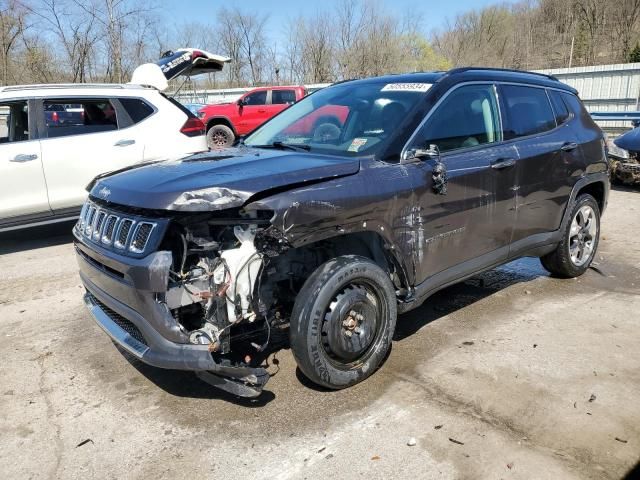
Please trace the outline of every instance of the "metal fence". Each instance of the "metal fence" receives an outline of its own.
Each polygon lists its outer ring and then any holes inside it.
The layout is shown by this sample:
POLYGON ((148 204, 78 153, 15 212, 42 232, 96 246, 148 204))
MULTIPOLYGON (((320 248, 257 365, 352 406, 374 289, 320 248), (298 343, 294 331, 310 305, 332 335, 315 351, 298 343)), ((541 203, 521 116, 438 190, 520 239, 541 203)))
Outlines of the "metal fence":
MULTIPOLYGON (((593 112, 612 112, 635 111, 640 110, 640 63, 629 63, 592 66, 538 70, 538 72, 553 75, 563 82, 577 89, 588 111, 593 112)), ((621 133, 631 128, 631 123, 627 121, 597 121, 599 125, 610 133, 621 133)))
MULTIPOLYGON (((205 90, 191 89, 170 94, 174 98, 184 104, 193 103, 213 104, 228 103, 234 102, 245 93, 256 87, 247 87, 244 88, 210 89, 205 90)), ((319 84, 312 84, 304 85, 309 93, 330 85, 330 83, 323 83, 319 84)))

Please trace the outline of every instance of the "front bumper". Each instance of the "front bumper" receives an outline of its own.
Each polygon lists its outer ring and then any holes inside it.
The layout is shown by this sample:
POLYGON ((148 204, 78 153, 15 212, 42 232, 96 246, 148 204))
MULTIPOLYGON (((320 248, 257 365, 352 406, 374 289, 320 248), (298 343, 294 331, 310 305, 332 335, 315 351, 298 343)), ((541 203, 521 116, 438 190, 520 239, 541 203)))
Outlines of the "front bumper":
POLYGON ((626 184, 635 184, 640 183, 640 163, 627 161, 613 161, 612 175, 618 180, 626 184))
POLYGON ((213 385, 241 396, 257 396, 269 377, 265 369, 240 366, 221 365, 215 361, 207 345, 197 345, 189 343, 187 335, 172 316, 165 304, 157 300, 167 289, 166 281, 162 282, 168 273, 167 252, 155 252, 142 259, 128 258, 105 249, 98 251, 98 247, 86 245, 77 235, 75 245, 81 280, 86 290, 84 302, 96 322, 116 344, 146 364, 165 369, 190 370, 199 373, 202 379, 213 385))

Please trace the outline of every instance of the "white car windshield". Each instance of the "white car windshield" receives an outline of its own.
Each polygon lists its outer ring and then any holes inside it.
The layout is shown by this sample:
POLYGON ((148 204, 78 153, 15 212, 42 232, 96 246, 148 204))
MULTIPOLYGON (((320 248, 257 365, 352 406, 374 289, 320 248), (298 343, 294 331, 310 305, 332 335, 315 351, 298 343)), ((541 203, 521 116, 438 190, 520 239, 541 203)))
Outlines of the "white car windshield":
POLYGON ((431 85, 427 83, 371 83, 350 82, 321 90, 301 100, 259 128, 244 140, 244 145, 261 148, 285 148, 295 150, 310 150, 316 152, 347 156, 372 153, 388 139, 400 125, 407 115, 421 100, 431 85))

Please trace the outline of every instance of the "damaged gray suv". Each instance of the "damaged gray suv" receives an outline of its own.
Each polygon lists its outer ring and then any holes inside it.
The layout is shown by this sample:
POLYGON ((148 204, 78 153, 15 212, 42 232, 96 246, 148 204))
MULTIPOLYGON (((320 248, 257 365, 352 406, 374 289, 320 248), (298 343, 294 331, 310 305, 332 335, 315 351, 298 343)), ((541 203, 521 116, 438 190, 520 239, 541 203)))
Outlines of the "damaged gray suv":
POLYGON ((559 277, 576 277, 587 270, 597 250, 601 215, 606 206, 609 187, 603 135, 583 107, 575 90, 549 76, 515 71, 465 68, 446 72, 399 75, 344 82, 316 92, 274 117, 232 148, 128 168, 95 178, 74 233, 81 278, 86 288, 85 303, 101 327, 120 346, 145 363, 162 368, 192 370, 209 383, 241 396, 257 396, 269 378, 265 363, 269 354, 289 345, 302 373, 316 384, 337 390, 364 380, 381 365, 390 348, 398 314, 416 308, 435 291, 521 256, 539 256, 545 268, 559 277))

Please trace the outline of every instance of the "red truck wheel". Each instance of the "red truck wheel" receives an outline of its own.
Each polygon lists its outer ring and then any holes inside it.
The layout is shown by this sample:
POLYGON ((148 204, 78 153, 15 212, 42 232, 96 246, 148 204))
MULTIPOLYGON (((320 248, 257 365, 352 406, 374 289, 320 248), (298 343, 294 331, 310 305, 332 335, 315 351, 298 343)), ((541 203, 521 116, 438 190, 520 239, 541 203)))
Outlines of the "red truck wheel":
POLYGON ((213 126, 208 130, 207 135, 207 140, 209 148, 222 148, 231 146, 235 140, 235 136, 232 130, 225 125, 219 124, 213 126))

